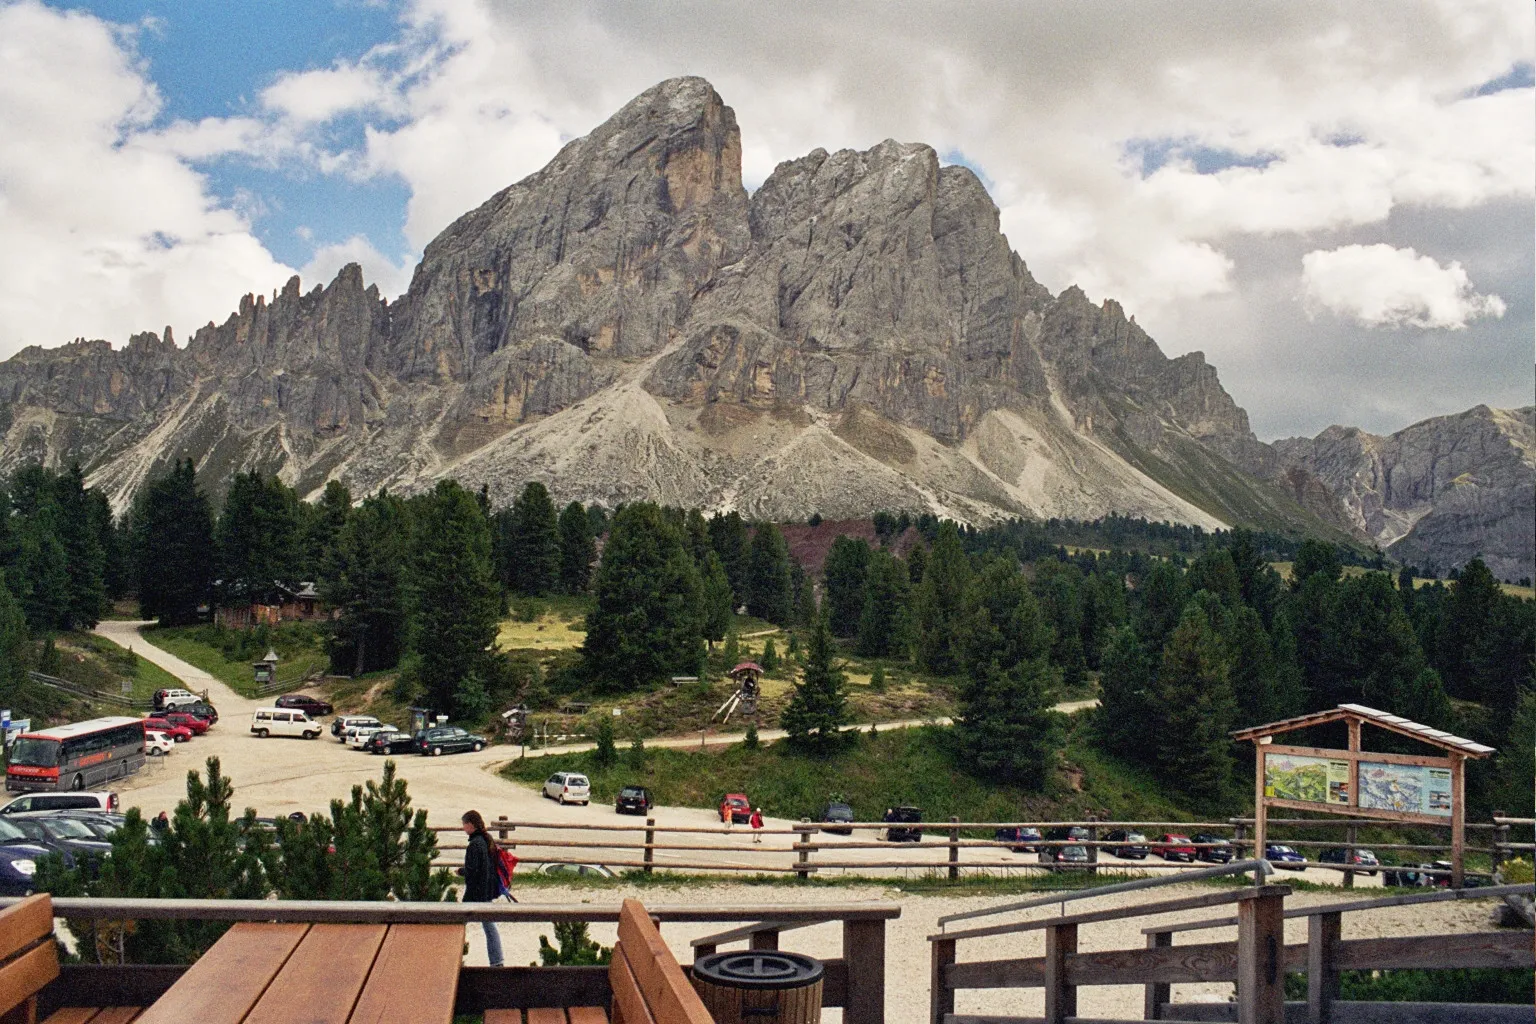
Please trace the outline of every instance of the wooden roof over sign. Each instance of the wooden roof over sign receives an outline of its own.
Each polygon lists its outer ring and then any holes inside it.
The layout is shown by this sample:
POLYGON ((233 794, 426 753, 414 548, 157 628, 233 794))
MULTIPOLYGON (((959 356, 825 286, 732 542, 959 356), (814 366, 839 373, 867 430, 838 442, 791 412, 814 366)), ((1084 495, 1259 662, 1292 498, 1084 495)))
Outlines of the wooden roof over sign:
POLYGON ((1246 741, 1340 720, 1358 720, 1416 739, 1427 744, 1475 758, 1484 758, 1496 752, 1494 748, 1385 712, 1358 704, 1341 704, 1336 708, 1235 731, 1230 734, 1234 740, 1246 741))

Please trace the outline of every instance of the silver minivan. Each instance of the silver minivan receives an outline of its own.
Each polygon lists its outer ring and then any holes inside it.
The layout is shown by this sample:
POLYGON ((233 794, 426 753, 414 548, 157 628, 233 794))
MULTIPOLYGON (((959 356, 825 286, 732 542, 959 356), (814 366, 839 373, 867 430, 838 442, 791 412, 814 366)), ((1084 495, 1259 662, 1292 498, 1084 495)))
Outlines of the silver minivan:
POLYGON ((588 804, 590 800, 590 787, 588 778, 580 773, 566 772, 556 772, 545 782, 543 789, 543 795, 548 798, 555 799, 561 804, 570 803, 588 804))

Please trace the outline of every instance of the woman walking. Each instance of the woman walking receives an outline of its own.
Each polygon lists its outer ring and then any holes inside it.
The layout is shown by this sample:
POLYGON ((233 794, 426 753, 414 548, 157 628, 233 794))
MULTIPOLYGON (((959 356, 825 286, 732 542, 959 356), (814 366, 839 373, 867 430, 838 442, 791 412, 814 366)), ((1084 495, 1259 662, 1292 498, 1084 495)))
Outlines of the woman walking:
POLYGON ((761 807, 755 809, 749 820, 750 827, 753 829, 753 842, 759 844, 762 842, 761 831, 764 826, 764 820, 762 814, 761 807))
MULTIPOLYGON (((498 894, 499 888, 491 839, 486 830, 482 816, 475 809, 464 812, 461 820, 463 829, 468 838, 464 867, 460 871, 465 881, 464 903, 492 902, 498 894)), ((482 924, 485 937, 489 964, 493 967, 503 967, 503 951, 496 922, 483 919, 482 924)))

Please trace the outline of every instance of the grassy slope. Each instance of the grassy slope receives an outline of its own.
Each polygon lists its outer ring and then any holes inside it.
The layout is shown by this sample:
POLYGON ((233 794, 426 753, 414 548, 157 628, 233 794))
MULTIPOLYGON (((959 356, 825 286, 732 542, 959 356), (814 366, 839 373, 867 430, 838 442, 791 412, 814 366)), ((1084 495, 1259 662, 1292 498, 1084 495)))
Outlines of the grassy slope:
MULTIPOLYGON (((1536 599, 1536 588, 1520 586, 1515 584, 1499 583, 1501 589, 1508 595, 1523 599, 1536 599)), ((1287 561, 1270 563, 1285 581, 1290 581, 1293 563, 1287 561)), ((1361 575, 1372 570, 1362 566, 1347 565, 1342 568, 1345 576, 1361 575)), ((1444 583, 1448 581, 1414 577, 1414 589, 1425 587, 1437 582, 1444 583)), ((1393 572, 1394 580, 1397 575, 1393 572)))
POLYGON ((63 676, 96 689, 120 695, 120 683, 125 677, 133 683, 132 697, 136 699, 150 699, 156 689, 177 687, 181 685, 176 677, 136 654, 131 654, 110 641, 91 633, 76 632, 59 635, 55 641, 64 663, 63 676))
MULTIPOLYGON (((249 657, 229 657, 221 645, 222 631, 212 626, 147 628, 142 635, 156 646, 215 676, 243 695, 254 695, 252 661, 266 652, 257 652, 249 657)), ((328 663, 325 653, 314 640, 312 631, 284 629, 270 631, 269 644, 279 653, 278 678, 296 681, 312 673, 324 671, 328 663)))

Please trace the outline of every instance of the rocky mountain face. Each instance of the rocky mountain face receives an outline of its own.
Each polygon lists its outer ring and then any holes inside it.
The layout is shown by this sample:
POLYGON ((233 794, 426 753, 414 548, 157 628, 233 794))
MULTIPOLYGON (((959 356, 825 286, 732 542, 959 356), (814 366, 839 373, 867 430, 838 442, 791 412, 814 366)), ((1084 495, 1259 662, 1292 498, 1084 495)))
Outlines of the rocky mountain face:
POLYGON ((1240 523, 1364 536, 1368 532, 1320 471, 1295 486, 1281 471, 1299 464, 1255 440, 1244 415, 1198 352, 1170 360, 1114 301, 1094 305, 1076 288, 1051 296, 1000 233, 997 207, 968 168, 941 165, 931 147, 888 141, 865 152, 820 150, 781 165, 750 197, 741 183, 741 140, 733 112, 704 80, 684 77, 651 88, 537 172, 460 218, 428 246, 406 295, 386 303, 351 265, 326 287, 246 297, 228 320, 199 329, 184 349, 150 332, 117 349, 100 340, 25 351, 0 366, 0 469, 38 458, 56 464, 78 459, 121 506, 147 477, 190 455, 212 488, 248 467, 276 473, 306 494, 339 477, 360 494, 383 486, 408 492, 450 475, 506 501, 527 479, 543 480, 559 498, 615 504, 640 498, 780 518, 861 516, 879 508, 929 511, 973 522, 1015 515, 1095 517, 1112 511, 1207 525, 1240 523))
POLYGON ((1355 528, 1402 562, 1441 573, 1481 555, 1497 577, 1512 580, 1531 577, 1536 560, 1536 406, 1507 411, 1480 406, 1463 413, 1426 420, 1384 437, 1347 427, 1332 426, 1315 437, 1286 439, 1273 444, 1283 480, 1322 485, 1341 502, 1355 528))

